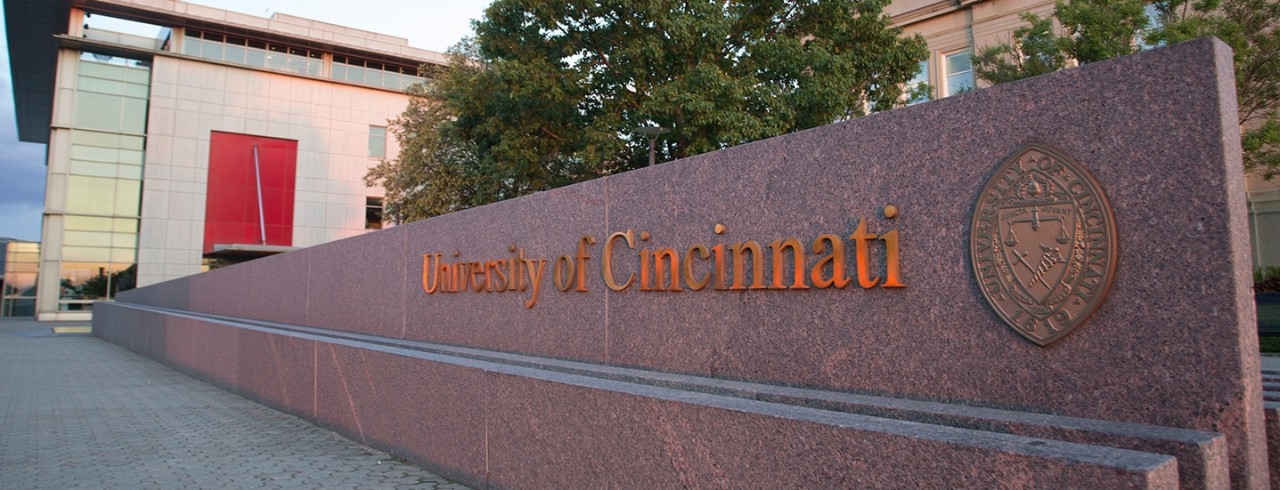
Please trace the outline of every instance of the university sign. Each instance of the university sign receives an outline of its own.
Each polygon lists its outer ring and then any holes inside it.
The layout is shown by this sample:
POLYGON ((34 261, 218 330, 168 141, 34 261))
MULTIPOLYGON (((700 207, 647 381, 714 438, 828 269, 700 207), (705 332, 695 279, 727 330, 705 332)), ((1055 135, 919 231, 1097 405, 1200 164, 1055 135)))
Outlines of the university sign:
POLYGON ((506 488, 1020 488, 1263 489, 1280 474, 1280 449, 1270 456, 1267 440, 1280 440, 1280 406, 1264 405, 1250 275, 1250 241, 1230 49, 1217 40, 1206 39, 721 150, 319 245, 129 291, 94 307, 94 334, 477 487, 506 488))
MULTIPOLYGON (((648 245, 654 238, 649 231, 634 232, 630 229, 609 234, 601 245, 595 236, 585 235, 578 240, 576 253, 551 259, 526 257, 525 249, 509 244, 510 257, 466 261, 459 250, 451 254, 429 253, 422 255, 421 286, 425 294, 472 292, 476 293, 531 292, 524 306, 533 309, 547 280, 547 263, 552 262, 551 281, 560 292, 589 292, 589 276, 595 275, 611 291, 634 289, 653 292, 775 290, 844 289, 856 280, 860 288, 905 288, 900 267, 899 235, 896 229, 878 234, 868 232, 865 218, 846 239, 834 234, 822 234, 807 243, 793 237, 777 239, 766 246, 756 240, 708 245, 699 242, 680 249, 648 245), (876 242, 883 242, 885 277, 872 274, 871 250, 876 242), (600 257, 598 273, 588 275, 587 271, 593 256, 600 257), (631 256, 624 260, 613 259, 619 253, 631 256), (764 265, 765 255, 771 257, 771 268, 764 265)), ((897 207, 890 205, 885 207, 885 217, 897 217, 897 207)), ((728 228, 718 223, 712 229, 716 235, 726 234, 728 228)))
MULTIPOLYGON (((460 250, 422 254, 421 289, 425 294, 530 292, 523 306, 533 309, 548 282, 561 292, 587 293, 595 276, 611 291, 636 290, 650 292, 844 289, 855 282, 859 288, 905 288, 901 264, 901 237, 895 228, 877 234, 868 231, 867 219, 862 219, 848 236, 826 233, 806 242, 791 236, 763 244, 755 240, 674 248, 658 245, 651 231, 613 231, 602 242, 592 235, 580 236, 574 253, 551 258, 528 257, 525 249, 510 243, 508 257, 469 260, 460 250), (873 262, 873 249, 883 250, 883 269, 873 262), (599 268, 588 274, 594 256, 599 268)), ((1056 341, 1081 325, 1102 302, 1115 274, 1116 236, 1111 209, 1097 181, 1073 159, 1042 144, 1030 144, 1014 153, 999 166, 976 203, 971 229, 970 256, 981 293, 1000 318, 1015 331, 1042 347, 1056 341)), ((901 213, 896 205, 884 206, 884 218, 897 219, 901 213)), ((729 230, 721 223, 710 228, 718 236, 729 230)))

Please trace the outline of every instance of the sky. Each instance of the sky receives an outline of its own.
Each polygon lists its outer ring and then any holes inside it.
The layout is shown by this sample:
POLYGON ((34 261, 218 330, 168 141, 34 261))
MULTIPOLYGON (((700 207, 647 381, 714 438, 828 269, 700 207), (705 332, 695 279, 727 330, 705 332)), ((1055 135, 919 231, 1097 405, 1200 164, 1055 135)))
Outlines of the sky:
MULTIPOLYGON (((438 1, 406 0, 365 0, 358 2, 347 0, 197 0, 189 2, 264 17, 276 12, 407 38, 410 46, 443 52, 466 36, 471 35, 471 20, 481 17, 490 0, 460 0, 438 1)), ((0 22, 0 115, 0 237, 39 242, 43 206, 46 145, 18 142, 7 43, 4 31, 4 23, 0 22)), ((150 36, 154 34, 136 26, 112 21, 99 16, 89 18, 90 27, 150 36)))

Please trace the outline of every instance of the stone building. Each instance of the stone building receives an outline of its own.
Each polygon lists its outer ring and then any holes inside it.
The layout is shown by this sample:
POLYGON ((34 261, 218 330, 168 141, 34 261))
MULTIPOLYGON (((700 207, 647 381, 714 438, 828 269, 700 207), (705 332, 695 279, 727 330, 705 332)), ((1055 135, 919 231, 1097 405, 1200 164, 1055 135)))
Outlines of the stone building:
MULTIPOLYGON (((915 81, 930 83, 936 99, 983 86, 983 82, 976 80, 969 57, 985 47, 1009 42, 1013 30, 1025 24, 1018 14, 1029 11, 1047 18, 1053 14, 1055 2, 1051 0, 896 0, 886 10, 896 25, 903 27, 907 34, 920 34, 927 40, 930 52, 929 59, 921 65, 921 73, 915 81)), ((1250 231, 1253 245, 1254 265, 1280 265, 1280 181, 1267 182, 1255 175, 1248 175, 1247 180, 1250 231)))

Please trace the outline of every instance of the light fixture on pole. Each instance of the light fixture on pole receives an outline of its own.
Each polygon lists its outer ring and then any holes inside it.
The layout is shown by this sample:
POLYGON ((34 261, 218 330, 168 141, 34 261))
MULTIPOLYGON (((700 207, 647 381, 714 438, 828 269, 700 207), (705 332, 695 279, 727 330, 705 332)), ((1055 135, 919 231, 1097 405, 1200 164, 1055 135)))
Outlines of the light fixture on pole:
POLYGON ((658 136, 669 132, 669 129, 659 126, 642 126, 636 128, 634 132, 645 135, 649 141, 649 166, 653 166, 655 163, 655 152, 656 140, 658 136))

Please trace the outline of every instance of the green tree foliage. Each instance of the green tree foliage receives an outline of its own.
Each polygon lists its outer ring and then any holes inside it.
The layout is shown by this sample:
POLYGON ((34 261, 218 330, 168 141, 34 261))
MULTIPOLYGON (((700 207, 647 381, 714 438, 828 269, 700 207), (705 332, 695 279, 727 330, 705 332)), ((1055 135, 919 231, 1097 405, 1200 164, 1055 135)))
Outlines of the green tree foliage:
POLYGON ((496 0, 474 24, 477 37, 451 50, 451 64, 422 87, 413 87, 410 107, 390 126, 403 145, 397 159, 383 162, 369 173, 365 182, 386 187, 386 214, 400 223, 577 182, 644 165, 648 154, 647 140, 632 131, 639 126, 659 125, 672 130, 658 141, 659 160, 679 158, 838 121, 903 104, 903 84, 912 78, 927 53, 923 38, 903 36, 882 11, 889 0, 749 0, 725 2, 604 0, 496 0))
POLYGON ((1058 38, 1059 49, 1067 56, 1081 63, 1096 62, 1135 52, 1140 48, 1140 34, 1147 28, 1148 20, 1145 12, 1146 0, 1091 0, 1066 2, 1059 0, 1055 3, 1055 15, 1062 24, 1064 35, 1058 38))
POLYGON ((1162 27, 1154 30, 1148 37, 1154 45, 1171 44, 1209 35, 1217 36, 1233 48, 1239 116, 1243 134, 1242 143, 1245 168, 1270 180, 1280 173, 1280 28, 1280 4, 1272 0, 1167 0, 1155 4, 1162 27))
POLYGON ((1234 51, 1239 120, 1241 127, 1245 169, 1269 180, 1280 174, 1280 22, 1280 4, 1273 0, 1158 0, 1152 4, 1154 15, 1149 17, 1142 0, 1077 0, 1067 4, 1057 2, 1055 16, 1063 26, 1063 35, 1052 33, 1050 20, 1031 15, 1023 17, 1032 25, 1015 31, 1009 43, 987 48, 974 57, 976 76, 991 83, 1001 83, 1037 75, 1063 67, 1068 57, 1084 64, 1138 51, 1212 35, 1226 42, 1234 51), (1063 60, 1055 65, 1040 60, 1063 60))
POLYGON ((1060 70, 1066 66, 1066 56, 1058 46, 1059 37, 1053 33, 1052 18, 1044 18, 1031 13, 1023 13, 1020 17, 1030 25, 1013 30, 1013 37, 1017 43, 1001 44, 984 48, 974 58, 974 69, 978 77, 994 84, 1007 82, 1060 70))
POLYGON ((401 223, 460 210, 480 191, 479 173, 473 168, 476 162, 473 145, 450 136, 452 117, 442 104, 435 103, 427 94, 428 85, 416 84, 408 87, 409 105, 399 117, 391 121, 388 127, 400 143, 399 159, 395 160, 383 160, 368 172, 364 180, 369 187, 380 183, 384 188, 384 217, 395 222, 401 223))

